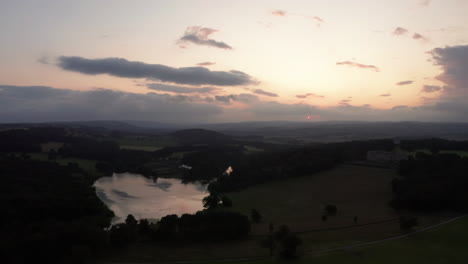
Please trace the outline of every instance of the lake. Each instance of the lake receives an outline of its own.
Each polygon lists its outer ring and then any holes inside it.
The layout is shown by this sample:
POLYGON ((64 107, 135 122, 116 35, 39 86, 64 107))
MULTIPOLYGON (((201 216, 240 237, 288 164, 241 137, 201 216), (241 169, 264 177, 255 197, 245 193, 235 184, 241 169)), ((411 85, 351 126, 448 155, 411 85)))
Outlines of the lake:
POLYGON ((203 209, 202 200, 207 195, 206 190, 206 185, 199 183, 190 183, 186 184, 182 183, 180 179, 167 178, 150 179, 138 174, 126 173, 115 173, 110 177, 104 177, 97 180, 94 185, 98 196, 116 215, 114 222, 123 222, 129 213, 137 218, 158 219, 166 215, 173 214, 181 215, 185 213, 192 214, 203 209))

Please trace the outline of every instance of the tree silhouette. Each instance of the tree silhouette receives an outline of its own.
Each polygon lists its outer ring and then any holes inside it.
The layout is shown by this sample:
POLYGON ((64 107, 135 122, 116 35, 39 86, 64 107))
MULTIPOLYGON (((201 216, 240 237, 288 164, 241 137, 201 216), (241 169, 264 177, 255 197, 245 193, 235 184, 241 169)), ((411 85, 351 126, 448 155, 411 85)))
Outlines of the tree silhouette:
POLYGON ((254 209, 252 209, 251 212, 251 218, 253 222, 258 223, 262 220, 262 216, 259 212, 258 210, 254 209))

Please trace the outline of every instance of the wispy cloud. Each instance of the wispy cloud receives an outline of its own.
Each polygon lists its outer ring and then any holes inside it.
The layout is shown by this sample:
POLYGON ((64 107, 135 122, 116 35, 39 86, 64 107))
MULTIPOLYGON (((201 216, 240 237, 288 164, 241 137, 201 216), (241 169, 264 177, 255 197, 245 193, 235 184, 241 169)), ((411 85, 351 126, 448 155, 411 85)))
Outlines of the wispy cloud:
POLYGON ((400 86, 412 84, 414 82, 412 80, 408 80, 406 81, 401 81, 396 83, 396 85, 399 85, 400 86))
POLYGON ((362 64, 360 63, 348 61, 344 61, 340 62, 337 62, 336 65, 345 65, 349 66, 354 67, 365 69, 371 69, 377 72, 381 71, 380 70, 377 66, 373 65, 362 64))
POLYGON ((388 93, 384 94, 379 95, 382 97, 389 97, 392 95, 388 93))
POLYGON ((283 17, 286 16, 287 12, 283 10, 275 10, 271 12, 272 15, 279 16, 283 17))
POLYGON ((404 35, 408 33, 409 31, 406 29, 402 27, 397 27, 393 32, 393 34, 398 36, 400 35, 404 35))
POLYGON ((72 57, 62 56, 58 58, 59 61, 58 66, 64 70, 72 71, 90 75, 107 74, 118 77, 129 78, 143 78, 165 82, 190 85, 203 85, 234 86, 258 83, 252 77, 247 74, 240 71, 233 70, 229 71, 212 71, 203 67, 193 67, 175 68, 159 64, 149 64, 137 61, 131 61, 121 58, 90 59, 79 57, 72 57))
POLYGON ((218 30, 210 28, 197 26, 193 26, 187 28, 183 36, 178 40, 179 44, 188 42, 199 45, 203 45, 208 46, 224 49, 232 49, 232 47, 224 42, 208 38, 211 34, 218 32, 218 30))
POLYGON ((203 67, 207 66, 211 66, 217 64, 214 62, 202 62, 198 63, 195 65, 203 67))
POLYGON ((422 6, 429 6, 431 2, 431 0, 420 0, 419 4, 422 6))
POLYGON ((317 16, 313 16, 315 17, 310 18, 320 23, 323 23, 325 21, 323 19, 317 16))
POLYGON ((428 41, 428 38, 418 33, 414 33, 412 38, 416 40, 427 41, 428 41))
POLYGON ((308 93, 306 94, 300 95, 296 95, 296 97, 302 99, 311 97, 318 98, 323 98, 326 96, 316 94, 314 93, 308 93))
POLYGON ((253 93, 266 96, 273 97, 278 97, 278 94, 270 92, 260 89, 255 89, 254 88, 253 93))
POLYGON ((426 93, 430 93, 439 91, 443 90, 443 87, 437 86, 428 85, 424 85, 422 89, 422 92, 426 93))
POLYGON ((340 101, 339 104, 341 105, 348 106, 351 101, 351 99, 344 99, 340 101))
POLYGON ((303 14, 293 13, 288 13, 287 11, 278 9, 271 12, 272 15, 281 17, 292 16, 299 17, 312 20, 312 21, 316 22, 317 26, 321 26, 322 23, 324 23, 324 19, 318 16, 312 16, 303 14))

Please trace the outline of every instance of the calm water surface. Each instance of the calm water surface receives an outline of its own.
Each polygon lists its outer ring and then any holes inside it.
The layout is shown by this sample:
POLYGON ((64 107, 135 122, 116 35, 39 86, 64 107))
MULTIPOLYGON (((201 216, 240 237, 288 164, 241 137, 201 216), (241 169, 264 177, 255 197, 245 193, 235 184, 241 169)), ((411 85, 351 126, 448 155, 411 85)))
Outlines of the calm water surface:
POLYGON ((115 213, 116 217, 115 222, 122 222, 128 214, 132 214, 137 218, 158 219, 165 215, 172 214, 181 215, 185 213, 194 213, 203 209, 202 200, 206 195, 206 185, 195 183, 184 184, 178 179, 167 179, 159 178, 155 181, 138 174, 126 173, 116 173, 109 177, 103 177, 96 181, 94 185, 98 196, 115 213))

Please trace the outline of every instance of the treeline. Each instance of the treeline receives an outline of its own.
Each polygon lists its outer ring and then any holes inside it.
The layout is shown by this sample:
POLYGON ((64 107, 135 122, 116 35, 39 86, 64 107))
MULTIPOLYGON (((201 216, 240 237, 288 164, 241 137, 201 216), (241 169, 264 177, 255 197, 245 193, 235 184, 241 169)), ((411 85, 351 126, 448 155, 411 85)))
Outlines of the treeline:
POLYGON ((399 171, 401 178, 394 179, 392 183, 394 198, 390 204, 397 209, 403 208, 428 212, 446 210, 464 211, 468 210, 468 158, 459 156, 455 154, 425 154, 420 152, 414 157, 410 156, 408 160, 402 160, 400 164, 399 171))
POLYGON ((99 171, 105 174, 110 174, 116 172, 128 172, 139 173, 148 176, 154 176, 157 174, 144 164, 152 160, 152 153, 144 151, 120 149, 119 145, 113 141, 98 140, 90 138, 75 137, 68 140, 58 151, 58 155, 65 158, 69 157, 86 159, 98 161, 96 167, 99 171))
POLYGON ((347 142, 331 143, 319 145, 314 148, 318 149, 322 149, 335 152, 339 156, 340 160, 346 161, 363 160, 367 159, 367 152, 374 150, 381 150, 390 151, 394 148, 394 144, 393 139, 376 139, 374 140, 352 141, 347 142))
POLYGON ((230 174, 222 174, 214 181, 209 185, 210 192, 222 193, 232 191, 239 190, 245 187, 270 181, 284 178, 301 176, 315 173, 332 168, 340 161, 339 156, 332 150, 308 148, 294 150, 275 152, 269 152, 252 155, 242 163, 237 164, 237 166, 233 166, 233 172, 230 174))
POLYGON ((115 246, 122 247, 135 242, 178 242, 187 243, 204 241, 208 241, 212 242, 234 240, 246 238, 250 232, 250 222, 247 216, 237 212, 225 211, 204 210, 193 214, 184 214, 180 217, 176 215, 168 215, 162 218, 156 223, 150 223, 145 218, 138 221, 131 215, 128 216, 125 222, 113 226, 109 231, 110 243, 115 246))
POLYGON ((41 162, 7 155, 3 154, 0 158, 0 205, 2 209, 2 216, 0 220, 0 228, 2 236, 0 243, 0 252, 2 256, 2 263, 63 263, 64 259, 81 259, 96 253, 106 244, 108 239, 104 228, 109 226, 113 214, 96 195, 93 186, 93 178, 74 165, 60 166, 51 162, 41 162))
POLYGON ((39 128, 17 129, 13 129, 0 132, 0 152, 6 153, 13 152, 18 152, 22 153, 29 152, 41 152, 41 143, 52 141, 63 141, 66 136, 66 131, 64 128, 44 127, 37 127, 39 128))
POLYGON ((183 176, 183 181, 208 181, 217 178, 223 174, 229 166, 236 166, 246 159, 241 146, 227 146, 215 146, 205 147, 195 152, 190 152, 185 154, 181 161, 182 164, 189 164, 192 168, 192 169, 184 171, 183 176))
POLYGON ((420 149, 427 149, 433 152, 436 152, 440 150, 451 150, 468 151, 468 141, 460 141, 448 140, 436 138, 428 138, 430 139, 407 140, 402 140, 401 145, 402 149, 409 151, 414 151, 420 149))

